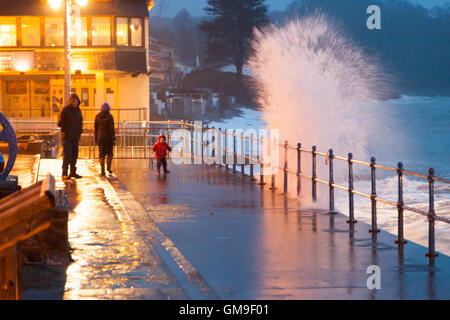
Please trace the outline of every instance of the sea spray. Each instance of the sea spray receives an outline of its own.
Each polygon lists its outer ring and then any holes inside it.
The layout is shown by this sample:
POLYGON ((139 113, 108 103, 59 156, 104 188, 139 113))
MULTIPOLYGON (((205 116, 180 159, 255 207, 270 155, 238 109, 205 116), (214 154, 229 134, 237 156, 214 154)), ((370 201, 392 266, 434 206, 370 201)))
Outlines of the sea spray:
MULTIPOLYGON (((249 63, 252 73, 256 78, 259 101, 264 111, 263 117, 270 128, 280 129, 280 142, 286 141, 295 146, 300 142, 304 148, 310 149, 314 144, 323 153, 333 148, 335 154, 346 156, 351 151, 356 159, 369 160, 368 147, 376 143, 377 132, 391 130, 387 127, 382 115, 377 110, 378 103, 389 90, 388 79, 380 70, 377 63, 341 32, 324 14, 315 13, 305 17, 292 19, 281 26, 272 25, 261 30, 255 30, 255 37, 252 45, 253 53, 249 63)), ((328 168, 325 164, 326 159, 318 157, 318 177, 328 180, 328 168)), ((305 152, 301 170, 311 176, 311 155, 305 152)), ((289 152, 288 161, 291 169, 296 167, 296 152, 289 152)), ((304 202, 311 199, 310 192, 303 188, 302 194, 304 202)), ((345 170, 337 170, 336 179, 345 179, 345 170)), ((291 178, 289 184, 289 191, 297 190, 294 186, 296 182, 291 178)), ((282 185, 283 174, 278 171, 277 184, 282 185)), ((303 179, 302 183, 307 189, 311 182, 303 179)), ((280 150, 280 164, 283 163, 284 152, 280 150)), ((395 141, 386 141, 385 149, 395 141)), ((326 203, 326 195, 319 197, 326 203)))

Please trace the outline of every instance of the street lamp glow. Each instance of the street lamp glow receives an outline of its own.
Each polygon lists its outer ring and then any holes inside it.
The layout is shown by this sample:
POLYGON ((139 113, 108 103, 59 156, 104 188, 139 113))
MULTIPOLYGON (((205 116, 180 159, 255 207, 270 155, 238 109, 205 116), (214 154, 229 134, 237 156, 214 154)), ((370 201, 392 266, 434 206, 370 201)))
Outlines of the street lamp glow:
POLYGON ((51 8, 56 10, 60 8, 62 4, 63 0, 47 0, 47 2, 50 6, 51 8))
POLYGON ((83 7, 87 5, 88 1, 89 0, 76 0, 76 3, 81 7, 83 7))
POLYGON ((30 70, 31 68, 31 66, 26 62, 16 62, 14 66, 17 71, 22 72, 26 72, 30 70))

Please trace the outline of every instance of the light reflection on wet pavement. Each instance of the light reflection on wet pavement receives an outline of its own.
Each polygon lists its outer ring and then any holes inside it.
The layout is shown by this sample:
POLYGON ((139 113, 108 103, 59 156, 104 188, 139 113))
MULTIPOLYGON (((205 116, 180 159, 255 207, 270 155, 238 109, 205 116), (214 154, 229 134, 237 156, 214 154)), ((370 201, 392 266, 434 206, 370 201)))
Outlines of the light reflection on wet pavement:
MULTIPOLYGON (((55 177, 57 189, 66 189, 69 197, 69 240, 71 248, 73 262, 68 267, 65 273, 65 284, 62 270, 53 270, 54 274, 59 272, 59 286, 64 282, 63 299, 182 299, 187 297, 173 276, 153 249, 146 244, 145 245, 136 237, 133 225, 119 220, 116 214, 120 209, 116 199, 112 196, 105 194, 105 189, 101 187, 106 181, 94 173, 86 161, 79 161, 78 172, 84 178, 67 182, 60 181, 61 160, 41 160, 39 175, 40 180, 50 171, 55 177)), ((44 282, 50 278, 38 279, 44 271, 49 276, 48 272, 38 268, 33 272, 34 276, 27 276, 28 286, 25 282, 24 299, 58 299, 62 288, 49 286, 44 282)))
MULTIPOLYGON (((19 184, 24 188, 36 182, 39 167, 39 163, 40 155, 27 155, 21 154, 17 156, 14 166, 9 175, 14 175, 19 177, 19 184)), ((5 164, 7 161, 7 155, 5 155, 5 164)))
MULTIPOLYGON (((329 215, 321 211, 300 210, 296 201, 260 188, 218 168, 203 166, 171 166, 171 175, 157 177, 144 160, 115 161, 114 167, 117 178, 110 179, 111 185, 92 171, 92 163, 80 161, 79 172, 85 178, 67 183, 62 182, 59 177, 61 164, 60 160, 42 160, 40 168, 40 178, 51 171, 57 179, 57 188, 65 188, 70 196, 69 237, 74 262, 65 270, 35 270, 27 282, 24 299, 184 299, 192 296, 186 289, 186 282, 204 280, 221 299, 450 299, 450 257, 438 256, 435 269, 429 269, 423 253, 427 250, 409 241, 401 255, 393 243, 394 236, 383 231, 374 243, 368 233, 369 226, 359 222, 352 232, 343 215, 329 215), (368 265, 379 265, 382 272, 382 290, 368 290, 366 286, 368 265), (125 203, 130 197, 129 192, 143 205, 133 207, 132 200, 128 206, 133 214, 127 216, 125 203), (174 265, 168 265, 166 251, 170 253, 175 261, 174 265), (175 269, 183 270, 186 275, 184 280, 175 269), (152 245, 160 240, 163 250, 152 245), (164 236, 157 237, 158 232, 164 236)), ((27 169, 22 172, 23 180, 33 181, 29 168, 33 167, 33 160, 21 160, 27 169)))
POLYGON ((277 192, 261 191, 259 186, 249 183, 240 177, 217 167, 203 166, 170 166, 171 174, 158 177, 145 160, 115 161, 115 173, 123 184, 143 205, 151 217, 221 298, 228 299, 410 299, 450 298, 450 257, 439 256, 435 269, 429 269, 424 254, 426 248, 409 242, 401 256, 394 243, 395 236, 382 231, 376 242, 370 238, 369 225, 360 222, 351 230, 344 215, 330 215, 320 210, 301 210, 297 200, 287 198, 277 192), (379 265, 382 271, 382 290, 368 290, 367 285, 367 267, 372 264, 379 265))

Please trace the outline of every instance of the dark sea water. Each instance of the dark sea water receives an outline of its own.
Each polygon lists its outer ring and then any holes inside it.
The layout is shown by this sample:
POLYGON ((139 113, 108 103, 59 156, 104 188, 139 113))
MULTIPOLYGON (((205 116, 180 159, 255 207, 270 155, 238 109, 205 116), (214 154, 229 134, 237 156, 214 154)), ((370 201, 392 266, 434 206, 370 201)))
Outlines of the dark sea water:
MULTIPOLYGON (((385 108, 383 112, 390 116, 391 125, 395 125, 398 131, 401 135, 401 140, 403 145, 398 147, 398 152, 393 151, 399 161, 403 161, 410 170, 426 173, 429 167, 434 168, 437 176, 450 178, 450 97, 416 97, 404 96, 400 99, 390 100, 384 104, 385 108)), ((391 137, 383 137, 388 140, 391 137)))

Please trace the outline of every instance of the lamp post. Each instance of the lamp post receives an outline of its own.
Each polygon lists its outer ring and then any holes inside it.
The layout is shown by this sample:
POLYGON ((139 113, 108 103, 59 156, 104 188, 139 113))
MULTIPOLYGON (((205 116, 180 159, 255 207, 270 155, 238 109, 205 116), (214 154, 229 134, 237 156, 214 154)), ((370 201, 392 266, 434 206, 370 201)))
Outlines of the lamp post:
MULTIPOLYGON (((60 8, 63 1, 64 1, 64 70, 65 74, 64 81, 65 105, 68 104, 71 92, 71 42, 70 38, 71 22, 71 16, 72 0, 51 0, 47 0, 47 2, 52 8, 56 10, 60 8)), ((75 0, 79 7, 83 7, 87 4, 88 0, 75 0)))
POLYGON ((65 101, 65 105, 68 105, 70 97, 71 91, 71 67, 70 63, 71 57, 71 50, 70 35, 69 35, 71 19, 70 20, 71 14, 71 0, 65 0, 64 11, 65 12, 64 19, 64 62, 65 72, 64 83, 65 101))

